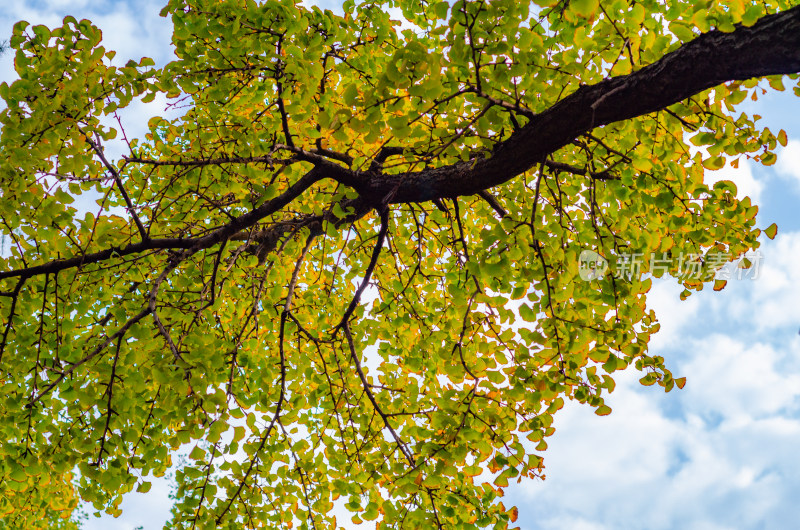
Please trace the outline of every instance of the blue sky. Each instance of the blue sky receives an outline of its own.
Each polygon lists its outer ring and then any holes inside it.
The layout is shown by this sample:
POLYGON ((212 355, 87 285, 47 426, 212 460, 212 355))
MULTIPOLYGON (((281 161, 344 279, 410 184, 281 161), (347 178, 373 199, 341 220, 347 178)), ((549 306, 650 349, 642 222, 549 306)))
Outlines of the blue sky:
MULTIPOLYGON (((565 528, 588 530, 629 528, 668 529, 762 529, 795 527, 800 516, 800 461, 795 454, 800 440, 800 216, 800 100, 789 91, 746 103, 745 111, 763 115, 763 123, 775 131, 786 129, 791 143, 779 152, 779 163, 770 168, 744 162, 737 171, 730 168, 708 173, 709 180, 731 179, 760 205, 759 225, 780 224, 777 239, 763 243, 759 278, 730 282, 723 292, 702 291, 682 303, 679 299, 680 288, 670 279, 655 283, 648 300, 663 326, 652 342, 651 350, 664 356, 675 375, 689 378, 685 390, 665 394, 656 387, 640 387, 636 371, 618 375, 618 387, 608 400, 615 412, 600 418, 589 409, 569 403, 555 418, 556 431, 545 454, 547 480, 514 485, 507 493, 505 506, 516 504, 520 510, 519 524, 524 530, 565 528)), ((86 0, 21 1, 0 4, 0 39, 7 38, 14 22, 20 19, 55 26, 66 14, 90 19, 104 30, 104 46, 117 51, 117 63, 149 55, 160 65, 170 59, 170 22, 157 16, 163 1, 93 2, 86 0)), ((169 514, 169 480, 160 480, 147 495, 131 494, 123 503, 124 514, 119 518, 89 519, 85 529, 125 530, 159 528, 169 514)), ((130 135, 140 134, 149 117, 163 111, 163 101, 149 106, 137 105, 122 116, 130 135)), ((0 58, 0 82, 14 79, 10 53, 0 58)))

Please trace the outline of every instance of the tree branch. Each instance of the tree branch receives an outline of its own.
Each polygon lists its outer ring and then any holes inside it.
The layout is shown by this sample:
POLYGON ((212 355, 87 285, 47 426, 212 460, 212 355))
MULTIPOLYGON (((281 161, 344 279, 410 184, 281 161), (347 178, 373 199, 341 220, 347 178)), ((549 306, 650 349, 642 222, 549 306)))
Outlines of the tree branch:
POLYGON ((27 409, 33 406, 45 396, 62 381, 71 374, 79 367, 92 359, 102 352, 110 343, 124 336, 131 327, 150 314, 151 308, 147 307, 131 318, 113 334, 107 337, 99 344, 87 355, 80 360, 70 365, 70 368, 59 373, 58 377, 45 388, 31 401, 26 405, 27 409))
POLYGON ((307 173, 280 195, 249 212, 204 236, 195 238, 175 238, 153 239, 129 245, 121 248, 113 247, 93 253, 76 256, 72 258, 55 260, 39 265, 8 271, 0 271, 0 280, 13 277, 28 278, 38 275, 58 272, 64 270, 104 261, 109 259, 144 252, 149 250, 170 249, 184 249, 192 253, 218 244, 242 230, 251 226, 260 220, 280 210, 325 176, 315 168, 307 173))
POLYGON ((285 303, 280 318, 279 347, 280 379, 280 389, 277 403, 271 420, 261 439, 258 448, 255 452, 244 475, 240 481, 237 490, 229 499, 225 507, 216 520, 218 526, 234 502, 240 495, 259 458, 261 451, 280 416, 285 399, 286 389, 286 358, 284 346, 285 338, 285 325, 291 311, 294 290, 296 286, 300 270, 307 254, 317 234, 312 232, 308 237, 304 248, 295 265, 289 285, 285 303))
POLYGON ((581 176, 585 176, 587 175, 594 179, 601 180, 613 180, 615 177, 611 175, 608 169, 601 171, 591 171, 585 168, 577 167, 564 163, 548 160, 544 164, 548 169, 565 172, 581 176))
POLYGON ((480 197, 490 205, 501 218, 507 217, 508 213, 494 196, 492 196, 489 192, 485 190, 481 190, 476 194, 480 197))
POLYGON ((334 336, 344 325, 345 327, 359 303, 362 295, 368 285, 375 268, 383 246, 388 231, 389 217, 389 208, 384 208, 380 215, 381 219, 380 229, 377 237, 377 241, 373 250, 370 261, 364 274, 364 277, 353 298, 344 313, 341 320, 334 330, 334 336))

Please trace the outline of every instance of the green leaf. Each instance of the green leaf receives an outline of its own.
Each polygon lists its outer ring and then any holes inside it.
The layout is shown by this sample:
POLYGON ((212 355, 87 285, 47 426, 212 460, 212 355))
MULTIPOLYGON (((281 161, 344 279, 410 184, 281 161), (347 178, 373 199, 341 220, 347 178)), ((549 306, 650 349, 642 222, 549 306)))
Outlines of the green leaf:
POLYGON ((702 163, 703 167, 710 170, 718 170, 724 167, 726 161, 724 157, 709 157, 711 158, 704 159, 702 163))
POLYGON ((612 411, 612 409, 606 405, 602 405, 595 410, 595 414, 599 416, 604 416, 609 415, 612 411))
POLYGON ((778 231, 778 227, 776 223, 772 223, 764 232, 767 236, 770 239, 774 239, 776 236, 778 231))

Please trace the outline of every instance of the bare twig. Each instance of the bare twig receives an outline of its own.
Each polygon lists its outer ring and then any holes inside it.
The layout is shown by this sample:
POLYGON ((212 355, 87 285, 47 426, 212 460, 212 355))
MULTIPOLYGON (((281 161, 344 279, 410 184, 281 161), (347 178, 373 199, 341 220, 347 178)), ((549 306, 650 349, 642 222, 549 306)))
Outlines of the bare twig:
POLYGON ((118 189, 124 200, 128 211, 135 223, 142 239, 145 242, 149 240, 149 236, 142 223, 130 198, 123 185, 122 180, 118 171, 106 158, 103 150, 99 143, 94 141, 86 134, 86 140, 98 156, 98 157, 112 176, 118 189))

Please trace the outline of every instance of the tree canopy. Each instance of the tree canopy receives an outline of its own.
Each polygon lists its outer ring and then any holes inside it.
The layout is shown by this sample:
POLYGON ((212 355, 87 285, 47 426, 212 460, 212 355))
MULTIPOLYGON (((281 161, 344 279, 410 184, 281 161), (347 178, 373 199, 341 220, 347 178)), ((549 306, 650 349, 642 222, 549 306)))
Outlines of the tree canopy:
POLYGON ((381 528, 506 528, 518 515, 500 499, 509 481, 543 477, 543 454, 555 414, 569 398, 607 415, 615 370, 640 369, 643 385, 684 386, 647 345, 659 322, 644 303, 654 277, 670 276, 685 286, 684 297, 712 283, 719 267, 758 247, 757 208, 728 181, 709 184, 704 173, 745 157, 771 165, 786 133, 761 128, 735 105, 798 78, 800 70, 800 9, 789 2, 576 0, 416 2, 344 2, 343 16, 286 0, 170 0, 161 14, 172 18, 175 60, 160 68, 147 58, 115 66, 92 22, 67 17, 58 29, 18 22, 9 43, 19 80, 0 86, 6 107, 0 115, 0 233, 8 242, 0 261, 0 517, 13 528, 50 527, 82 499, 114 515, 125 492, 149 490, 148 479, 176 466, 177 490, 171 525, 178 528, 335 528, 334 505, 350 510, 354 522, 377 521, 381 528), (117 110, 164 95, 181 113, 179 118, 155 117, 143 138, 130 138, 117 110), (609 270, 587 280, 580 263, 587 250, 609 270), (112 158, 105 147, 118 136, 125 141, 125 155, 112 158))

